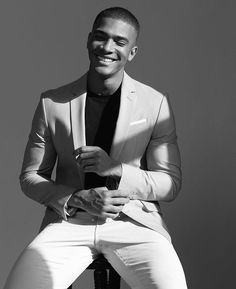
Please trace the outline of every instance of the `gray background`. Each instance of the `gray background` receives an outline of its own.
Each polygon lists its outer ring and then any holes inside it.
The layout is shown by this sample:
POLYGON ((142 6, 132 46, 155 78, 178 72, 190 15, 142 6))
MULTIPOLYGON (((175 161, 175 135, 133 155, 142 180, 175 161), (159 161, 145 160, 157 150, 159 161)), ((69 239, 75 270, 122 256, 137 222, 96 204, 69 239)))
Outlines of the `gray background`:
MULTIPOLYGON (((48 1, 16 0, 1 1, 0 8, 1 51, 0 55, 1 83, 1 104, 0 108, 1 142, 0 156, 1 178, 0 220, 1 224, 0 253, 0 287, 1 289, 8 273, 19 253, 37 233, 44 209, 23 195, 20 190, 18 180, 23 154, 29 131, 33 114, 41 92, 49 88, 56 87, 76 79, 87 70, 88 64, 86 46, 87 35, 95 16, 101 9, 116 5, 121 5, 131 10, 139 18, 142 27, 138 55, 127 71, 138 80, 148 84, 161 91, 169 94, 175 114, 180 147, 182 152, 184 182, 181 194, 175 202, 164 205, 165 216, 171 230, 174 243, 185 269, 190 289, 210 289, 233 288, 235 273, 235 203, 236 199, 235 172, 236 155, 235 148, 235 89, 234 84, 236 79, 235 66, 235 1, 202 0, 118 1, 74 1, 52 0, 48 1)), ((92 288, 91 272, 85 272, 77 283, 82 288, 92 288)), ((123 283, 122 288, 129 288, 123 283)))

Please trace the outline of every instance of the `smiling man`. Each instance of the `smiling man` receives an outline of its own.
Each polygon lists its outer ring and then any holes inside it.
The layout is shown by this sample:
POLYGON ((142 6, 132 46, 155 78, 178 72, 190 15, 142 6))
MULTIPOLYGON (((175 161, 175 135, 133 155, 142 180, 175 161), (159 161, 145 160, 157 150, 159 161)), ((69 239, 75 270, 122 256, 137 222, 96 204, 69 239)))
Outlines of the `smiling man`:
POLYGON ((110 79, 110 82, 121 83, 123 76, 125 64, 133 59, 137 51, 136 41, 138 34, 138 23, 135 27, 132 24, 119 19, 107 18, 99 18, 95 21, 92 32, 89 34, 88 45, 87 45, 89 53, 90 62, 89 79, 92 79, 91 86, 94 81, 94 77, 97 77, 105 79, 110 79))
POLYGON ((66 289, 101 252, 128 284, 135 289, 155 288, 162 289, 187 289, 186 282, 182 266, 174 249, 161 212, 159 201, 172 201, 180 191, 181 181, 180 159, 176 138, 174 118, 170 105, 165 96, 153 89, 129 77, 124 70, 126 63, 132 61, 137 52, 137 41, 139 33, 139 24, 135 16, 125 9, 114 7, 102 11, 96 18, 88 38, 87 45, 90 62, 89 71, 78 80, 65 86, 43 93, 35 113, 28 143, 26 149, 20 178, 22 190, 28 196, 46 207, 46 213, 39 234, 22 253, 8 278, 5 289, 37 289, 41 288, 66 289), (51 175, 56 162, 56 179, 52 180, 51 175))

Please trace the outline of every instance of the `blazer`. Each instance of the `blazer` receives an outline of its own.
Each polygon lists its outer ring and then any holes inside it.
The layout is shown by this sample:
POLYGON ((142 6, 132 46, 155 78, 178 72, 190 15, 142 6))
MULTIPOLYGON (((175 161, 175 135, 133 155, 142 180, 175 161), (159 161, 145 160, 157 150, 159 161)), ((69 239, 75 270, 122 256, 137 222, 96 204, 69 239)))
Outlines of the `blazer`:
MULTIPOLYGON (((133 79, 124 73, 121 91, 120 108, 111 149, 110 156, 122 163, 122 175, 117 189, 128 189, 132 194, 131 201, 124 206, 123 213, 141 224, 159 232, 170 239, 160 211, 159 201, 172 201, 180 191, 181 183, 180 157, 176 137, 175 123, 172 110, 167 98, 152 88, 133 79)), ((30 198, 46 206, 46 212, 41 228, 52 222, 57 222, 61 219, 68 220, 65 207, 68 200, 75 190, 83 189, 84 183, 84 174, 77 164, 73 154, 74 150, 86 144, 85 133, 85 107, 87 80, 87 73, 79 79, 71 83, 55 89, 47 91, 42 94, 33 118, 31 130, 25 152, 20 179, 22 191, 30 198), (52 178, 52 173, 55 166, 55 179, 52 178)))

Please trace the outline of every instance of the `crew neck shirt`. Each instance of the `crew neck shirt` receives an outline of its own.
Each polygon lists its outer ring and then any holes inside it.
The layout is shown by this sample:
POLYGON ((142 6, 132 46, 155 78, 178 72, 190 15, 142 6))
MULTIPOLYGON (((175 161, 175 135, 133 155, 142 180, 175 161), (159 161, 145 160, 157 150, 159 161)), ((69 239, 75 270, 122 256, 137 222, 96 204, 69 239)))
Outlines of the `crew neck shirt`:
MULTIPOLYGON (((120 104, 121 86, 111 95, 106 96, 102 95, 98 95, 88 90, 87 91, 86 103, 85 108, 85 122, 86 144, 88 146, 98 146, 102 148, 109 155, 116 126, 116 124, 119 112, 120 104)), ((106 185, 106 177, 102 177, 94 173, 85 173, 85 189, 88 189, 97 187, 101 187, 106 185)))

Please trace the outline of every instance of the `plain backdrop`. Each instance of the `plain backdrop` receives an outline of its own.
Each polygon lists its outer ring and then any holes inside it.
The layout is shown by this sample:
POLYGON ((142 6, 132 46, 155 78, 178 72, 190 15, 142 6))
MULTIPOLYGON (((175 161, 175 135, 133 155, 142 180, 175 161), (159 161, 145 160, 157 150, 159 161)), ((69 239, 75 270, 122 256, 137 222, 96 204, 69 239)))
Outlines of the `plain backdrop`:
MULTIPOLYGON (((86 42, 94 18, 101 9, 118 5, 130 9, 139 19, 142 27, 139 42, 139 51, 133 63, 127 68, 127 72, 135 78, 170 96, 176 119, 179 145, 181 150, 183 166, 183 185, 181 193, 175 202, 163 205, 166 220, 172 233, 173 242, 182 261, 190 289, 234 289, 235 279, 235 246, 236 194, 235 175, 236 171, 235 94, 236 73, 235 68, 236 51, 235 30, 235 1, 225 0, 155 0, 135 1, 47 0, 3 0, 0 4, 0 67, 1 73, 0 125, 1 133, 0 164, 1 168, 0 221, 0 288, 2 288, 11 267, 21 251, 37 234, 44 210, 40 205, 25 197, 21 192, 18 181, 24 150, 27 140, 33 114, 41 93, 47 89, 56 87, 76 79, 88 69, 86 42)), ((86 271, 76 283, 75 288, 93 288, 92 272, 86 271)), ((122 281, 122 289, 129 287, 122 281)))

